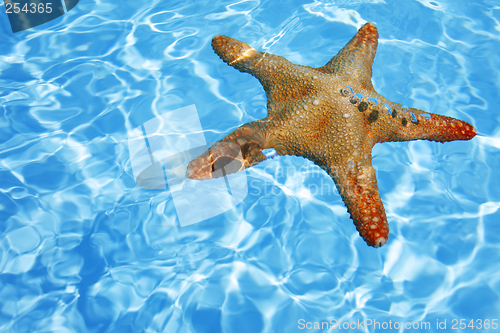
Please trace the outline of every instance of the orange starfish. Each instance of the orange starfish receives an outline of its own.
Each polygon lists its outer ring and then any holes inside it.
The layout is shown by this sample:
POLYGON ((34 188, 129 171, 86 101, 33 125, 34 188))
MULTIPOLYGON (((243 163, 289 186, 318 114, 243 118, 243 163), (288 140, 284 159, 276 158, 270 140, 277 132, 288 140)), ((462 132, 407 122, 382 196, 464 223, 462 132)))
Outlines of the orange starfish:
POLYGON ((385 210, 379 194, 375 173, 372 164, 371 150, 375 143, 424 139, 441 142, 472 139, 476 134, 475 129, 468 123, 449 117, 428 113, 412 108, 404 108, 399 104, 391 102, 376 92, 371 83, 372 66, 378 43, 378 31, 372 23, 366 23, 343 49, 324 66, 317 68, 293 64, 282 57, 258 51, 247 44, 224 36, 215 36, 212 41, 213 50, 228 64, 243 72, 247 72, 259 79, 267 95, 269 113, 266 118, 248 123, 243 125, 216 143, 204 153, 189 164, 187 176, 193 179, 211 179, 226 173, 236 172, 265 160, 263 149, 274 148, 279 155, 293 155, 305 157, 324 169, 333 179, 357 229, 369 246, 380 247, 387 242, 389 231, 385 210), (229 170, 221 170, 230 162, 238 167, 229 170))

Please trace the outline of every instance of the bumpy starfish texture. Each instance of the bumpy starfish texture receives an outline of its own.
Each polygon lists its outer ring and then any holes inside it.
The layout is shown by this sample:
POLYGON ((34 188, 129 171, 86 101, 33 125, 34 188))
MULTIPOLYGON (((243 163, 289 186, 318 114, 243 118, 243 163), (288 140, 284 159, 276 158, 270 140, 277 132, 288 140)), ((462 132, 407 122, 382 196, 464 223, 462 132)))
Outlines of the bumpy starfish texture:
POLYGON ((389 231, 385 210, 379 193, 372 163, 371 150, 375 143, 424 139, 443 143, 448 141, 472 139, 476 134, 475 129, 468 123, 452 118, 426 112, 412 108, 404 108, 399 104, 391 102, 376 92, 371 84, 372 66, 378 43, 378 31, 372 23, 366 23, 341 51, 325 65, 317 68, 293 64, 282 57, 258 51, 245 43, 223 36, 215 36, 212 41, 213 48, 223 61, 241 71, 250 73, 260 81, 267 95, 268 116, 263 119, 244 124, 211 147, 188 165, 187 176, 193 179, 210 179, 222 175, 221 170, 230 162, 238 167, 224 172, 236 172, 265 160, 263 149, 274 148, 279 155, 293 155, 305 157, 324 169, 333 179, 357 229, 368 245, 378 248, 387 242, 389 231))

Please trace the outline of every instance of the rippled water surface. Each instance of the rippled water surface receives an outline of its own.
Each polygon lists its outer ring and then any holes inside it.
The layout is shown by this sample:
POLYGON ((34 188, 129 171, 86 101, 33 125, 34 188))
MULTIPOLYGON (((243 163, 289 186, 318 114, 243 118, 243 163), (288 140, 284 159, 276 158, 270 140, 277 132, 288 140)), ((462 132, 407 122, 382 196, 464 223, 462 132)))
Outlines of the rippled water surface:
POLYGON ((82 1, 66 15, 38 27, 13 34, 2 8, 0 59, 0 332, 284 332, 327 331, 326 327, 308 330, 316 322, 349 324, 352 331, 374 331, 375 320, 390 331, 434 331, 446 321, 448 331, 462 318, 470 331, 492 331, 500 317, 500 179, 500 130, 499 93, 500 7, 496 1, 398 1, 394 0, 336 1, 178 1, 82 1), (232 210, 191 226, 180 227, 170 190, 146 190, 136 185, 127 141, 132 130, 163 113, 195 104, 207 142, 214 142, 242 124, 266 116, 265 93, 257 80, 224 64, 211 50, 210 42, 215 33, 228 35, 297 63, 317 67, 327 62, 365 22, 375 22, 381 36, 373 70, 373 83, 378 92, 395 102, 464 120, 476 126, 478 134, 472 141, 441 144, 424 141, 375 145, 373 161, 391 229, 388 243, 378 250, 367 246, 358 234, 331 179, 307 160, 296 157, 279 157, 247 170, 248 196, 232 210), (356 326, 358 321, 373 321, 367 328, 356 326))

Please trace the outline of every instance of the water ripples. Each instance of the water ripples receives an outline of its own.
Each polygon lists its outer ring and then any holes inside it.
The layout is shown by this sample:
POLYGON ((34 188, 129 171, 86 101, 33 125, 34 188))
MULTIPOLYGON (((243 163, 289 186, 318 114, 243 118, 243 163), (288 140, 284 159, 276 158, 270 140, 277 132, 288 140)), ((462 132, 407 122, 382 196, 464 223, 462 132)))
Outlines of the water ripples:
POLYGON ((100 1, 80 2, 72 11, 51 23, 15 34, 5 31, 0 54, 0 295, 2 303, 0 322, 1 331, 172 332, 297 332, 299 318, 309 322, 334 320, 348 322, 367 319, 397 322, 449 320, 455 318, 492 319, 498 314, 498 273, 500 193, 495 174, 500 169, 498 97, 498 14, 485 0, 474 7, 440 1, 416 1, 403 4, 380 1, 293 1, 286 6, 271 1, 207 2, 108 3, 100 1), (216 34, 225 34, 307 66, 321 66, 353 36, 355 29, 368 20, 377 24, 381 37, 374 68, 374 87, 390 100, 472 122, 480 133, 473 141, 439 144, 427 142, 393 143, 374 146, 373 161, 391 229, 389 242, 378 251, 368 247, 359 236, 330 177, 306 159, 280 156, 248 170, 249 195, 237 208, 198 224, 180 228, 170 192, 141 189, 135 185, 127 144, 128 132, 155 116, 195 103, 207 142, 214 142, 243 123, 265 117, 265 96, 258 81, 225 65, 210 49, 210 39, 216 34))

